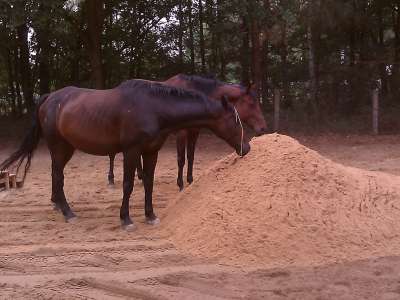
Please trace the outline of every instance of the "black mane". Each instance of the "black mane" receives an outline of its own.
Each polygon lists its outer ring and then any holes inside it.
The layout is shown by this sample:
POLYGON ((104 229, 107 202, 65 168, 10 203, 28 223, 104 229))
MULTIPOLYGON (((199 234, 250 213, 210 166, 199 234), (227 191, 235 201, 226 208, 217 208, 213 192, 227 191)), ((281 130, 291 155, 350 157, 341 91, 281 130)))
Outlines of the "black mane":
POLYGON ((123 89, 127 88, 142 89, 148 91, 155 96, 163 96, 161 97, 169 96, 180 99, 185 100, 190 100, 190 99, 202 101, 206 103, 208 102, 206 97, 200 93, 195 91, 191 91, 176 87, 168 86, 157 82, 138 79, 134 79, 132 80, 127 80, 118 85, 116 88, 123 89))
POLYGON ((190 83, 194 89, 204 92, 203 93, 209 96, 217 87, 226 84, 214 78, 198 76, 196 75, 192 75, 178 74, 179 78, 186 81, 190 82, 190 83))
POLYGON ((186 81, 190 83, 194 89, 202 92, 207 95, 208 95, 212 94, 215 90, 217 88, 224 85, 227 85, 239 88, 243 91, 245 91, 245 87, 244 86, 240 84, 226 83, 219 80, 214 77, 216 76, 204 76, 194 75, 178 74, 179 78, 186 81))

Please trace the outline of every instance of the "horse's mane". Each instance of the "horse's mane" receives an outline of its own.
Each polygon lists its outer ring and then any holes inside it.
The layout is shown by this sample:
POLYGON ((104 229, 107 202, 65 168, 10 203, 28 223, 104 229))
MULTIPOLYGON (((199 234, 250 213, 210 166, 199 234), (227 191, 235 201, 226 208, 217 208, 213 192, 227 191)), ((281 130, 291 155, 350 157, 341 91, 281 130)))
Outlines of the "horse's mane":
POLYGON ((155 96, 160 96, 164 97, 166 96, 170 96, 174 98, 185 100, 190 100, 201 101, 205 103, 208 102, 206 97, 200 93, 195 91, 187 90, 181 88, 169 86, 158 82, 144 80, 138 79, 134 79, 132 80, 127 80, 118 85, 116 88, 123 89, 132 89, 145 90, 155 96))
POLYGON ((223 82, 217 79, 216 79, 215 75, 204 75, 206 76, 180 74, 177 76, 181 79, 186 81, 190 83, 194 89, 201 91, 207 95, 209 95, 215 91, 215 89, 221 86, 226 85, 233 87, 238 88, 243 91, 246 90, 244 86, 240 84, 228 83, 223 82))
POLYGON ((179 78, 188 82, 197 90, 201 91, 207 95, 211 94, 216 88, 220 86, 225 84, 217 79, 216 80, 214 76, 206 76, 208 77, 202 76, 194 75, 178 74, 179 78))

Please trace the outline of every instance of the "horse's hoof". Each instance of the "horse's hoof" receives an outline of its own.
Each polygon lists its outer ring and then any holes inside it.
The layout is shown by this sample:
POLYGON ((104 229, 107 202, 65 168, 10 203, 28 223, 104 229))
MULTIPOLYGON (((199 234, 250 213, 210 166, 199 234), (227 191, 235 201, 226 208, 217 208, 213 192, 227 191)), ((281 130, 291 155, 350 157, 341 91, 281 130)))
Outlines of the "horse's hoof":
POLYGON ((160 219, 156 217, 155 219, 146 219, 146 223, 150 225, 156 225, 160 224, 160 219))
POLYGON ((120 222, 121 220, 121 226, 123 230, 128 231, 132 231, 136 229, 136 226, 135 226, 130 218, 128 218, 125 220, 121 219, 120 222))
POLYGON ((184 185, 183 182, 178 181, 177 184, 179 188, 179 191, 182 191, 184 189, 184 185))
POLYGON ((58 204, 54 203, 52 203, 53 209, 55 211, 60 211, 60 208, 58 204))
POLYGON ((66 216, 66 222, 72 224, 77 223, 78 219, 78 217, 76 216, 72 216, 67 218, 66 216))
POLYGON ((189 177, 188 176, 187 181, 189 185, 193 183, 193 177, 189 177))
POLYGON ((126 231, 134 231, 136 228, 137 227, 133 224, 124 224, 126 225, 121 225, 122 229, 126 231))

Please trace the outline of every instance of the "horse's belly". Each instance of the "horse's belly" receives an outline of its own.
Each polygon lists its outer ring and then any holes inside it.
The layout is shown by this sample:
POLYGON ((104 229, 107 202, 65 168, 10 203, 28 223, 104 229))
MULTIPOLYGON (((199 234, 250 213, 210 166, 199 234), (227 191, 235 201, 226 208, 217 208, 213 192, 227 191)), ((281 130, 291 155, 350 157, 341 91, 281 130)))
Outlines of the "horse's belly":
POLYGON ((121 150, 121 146, 116 143, 103 143, 96 141, 96 142, 84 140, 73 138, 68 138, 67 141, 77 149, 89 154, 98 155, 107 155, 120 152, 121 150))
POLYGON ((120 152, 119 132, 117 129, 113 129, 109 127, 97 126, 93 126, 86 124, 82 124, 70 122, 68 125, 64 126, 59 130, 64 139, 68 141, 75 148, 90 154, 99 155, 107 155, 111 153, 115 153, 120 152))
POLYGON ((74 148, 90 154, 99 155, 107 155, 113 153, 117 153, 121 151, 121 148, 118 142, 114 141, 107 140, 103 140, 100 138, 95 138, 95 136, 91 137, 75 135, 68 135, 62 135, 74 148))

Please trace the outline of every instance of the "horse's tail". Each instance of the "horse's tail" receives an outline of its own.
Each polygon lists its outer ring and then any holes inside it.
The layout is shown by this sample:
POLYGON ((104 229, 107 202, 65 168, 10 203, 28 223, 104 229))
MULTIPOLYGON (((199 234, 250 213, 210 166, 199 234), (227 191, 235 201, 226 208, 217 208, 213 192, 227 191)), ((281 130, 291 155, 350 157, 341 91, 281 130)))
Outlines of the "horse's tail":
POLYGON ((22 182, 23 183, 31 164, 31 160, 33 156, 34 152, 37 147, 42 135, 39 119, 38 113, 41 105, 47 98, 50 94, 43 94, 40 98, 37 104, 34 114, 31 127, 26 135, 23 140, 17 151, 11 154, 9 158, 8 158, 0 164, 0 171, 3 171, 12 165, 17 161, 17 168, 16 173, 17 173, 24 160, 27 159, 25 166, 24 171, 22 182))

